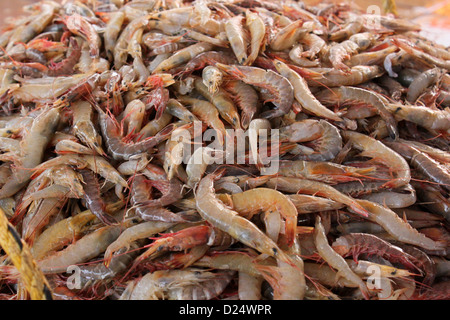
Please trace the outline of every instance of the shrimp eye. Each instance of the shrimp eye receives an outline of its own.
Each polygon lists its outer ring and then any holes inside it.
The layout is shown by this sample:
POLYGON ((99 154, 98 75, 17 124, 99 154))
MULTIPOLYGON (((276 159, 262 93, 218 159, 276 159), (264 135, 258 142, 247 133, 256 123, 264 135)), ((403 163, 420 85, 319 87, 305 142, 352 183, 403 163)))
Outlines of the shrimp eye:
POLYGON ((278 251, 277 248, 272 248, 272 250, 274 253, 274 255, 277 255, 278 251))

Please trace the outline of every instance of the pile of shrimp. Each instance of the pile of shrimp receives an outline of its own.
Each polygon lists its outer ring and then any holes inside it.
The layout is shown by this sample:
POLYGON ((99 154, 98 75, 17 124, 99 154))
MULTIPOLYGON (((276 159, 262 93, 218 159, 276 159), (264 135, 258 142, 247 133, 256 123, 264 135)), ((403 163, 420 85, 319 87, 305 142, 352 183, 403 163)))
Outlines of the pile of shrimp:
POLYGON ((311 7, 299 1, 233 0, 131 0, 45 0, 24 8, 25 16, 8 20, 0 36, 0 298, 5 299, 126 300, 152 299, 185 300, 369 300, 450 299, 450 165, 450 50, 420 36, 420 26, 392 14, 374 16, 350 5, 324 2, 311 7), (244 150, 234 150, 236 136, 229 133, 249 131, 244 150), (211 140, 199 138, 203 132, 214 132, 211 140), (212 147, 210 141, 227 149, 223 153, 212 147), (277 172, 268 172, 269 164, 277 163, 277 172), (259 137, 269 131, 266 146, 259 137), (233 161, 218 163, 230 154, 233 161))

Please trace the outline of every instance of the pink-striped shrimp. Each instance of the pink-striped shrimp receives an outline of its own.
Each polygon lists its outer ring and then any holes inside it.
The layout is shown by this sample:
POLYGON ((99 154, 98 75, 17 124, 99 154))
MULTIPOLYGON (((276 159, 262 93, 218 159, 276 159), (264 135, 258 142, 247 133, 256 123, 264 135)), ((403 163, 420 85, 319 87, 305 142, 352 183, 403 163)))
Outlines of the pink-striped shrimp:
POLYGON ((389 132, 390 137, 394 139, 398 138, 399 132, 398 134, 397 124, 392 114, 389 110, 384 101, 379 95, 369 90, 355 87, 345 86, 337 88, 325 89, 316 94, 316 96, 321 102, 332 105, 340 104, 347 105, 358 104, 358 106, 362 105, 368 105, 371 109, 375 109, 376 111, 385 122, 389 132))
POLYGON ((212 226, 200 225, 198 226, 188 227, 176 232, 163 234, 156 238, 155 241, 150 244, 149 248, 136 259, 130 269, 133 269, 145 260, 148 259, 152 260, 156 256, 163 252, 172 251, 181 251, 193 248, 198 246, 207 244, 211 234, 212 226))
POLYGON ((334 250, 344 257, 352 256, 356 262, 360 254, 375 255, 381 256, 394 263, 399 262, 410 270, 414 270, 418 267, 415 265, 416 259, 412 256, 404 252, 400 248, 393 245, 388 242, 381 239, 375 235, 364 233, 352 233, 338 237, 333 243, 332 246, 334 250))
POLYGON ((145 202, 150 201, 151 197, 151 190, 152 186, 148 182, 146 178, 142 175, 137 175, 133 177, 133 181, 131 184, 131 195, 130 200, 132 205, 135 209, 137 215, 146 221, 157 221, 171 223, 182 222, 186 222, 196 218, 196 217, 188 214, 182 213, 175 213, 166 208, 159 206, 148 206, 144 205, 145 202))
POLYGON ((271 119, 272 118, 281 116, 288 113, 291 109, 294 99, 294 90, 291 83, 283 76, 271 70, 266 70, 256 67, 233 65, 227 65, 216 63, 216 66, 236 78, 248 84, 258 87, 270 96, 270 101, 278 108, 275 110, 270 110, 262 113, 260 117, 271 119))
POLYGON ((100 58, 100 48, 102 44, 102 40, 98 33, 93 26, 86 18, 78 14, 73 14, 64 17, 64 21, 68 29, 74 34, 79 35, 83 37, 87 40, 89 44, 90 52, 91 57, 96 58, 100 58))
POLYGON ((253 118, 260 109, 259 97, 257 91, 251 86, 242 81, 238 80, 231 80, 223 84, 223 88, 230 94, 230 96, 241 111, 241 117, 240 121, 243 129, 247 129, 249 125, 253 118))
POLYGON ((120 134, 119 129, 116 125, 113 119, 100 109, 99 114, 99 121, 102 134, 105 139, 105 143, 108 149, 108 151, 114 159, 123 159, 127 160, 136 155, 150 151, 155 146, 161 142, 169 138, 171 133, 174 129, 174 125, 170 124, 160 131, 154 136, 135 143, 128 143, 123 141, 123 138, 120 134))

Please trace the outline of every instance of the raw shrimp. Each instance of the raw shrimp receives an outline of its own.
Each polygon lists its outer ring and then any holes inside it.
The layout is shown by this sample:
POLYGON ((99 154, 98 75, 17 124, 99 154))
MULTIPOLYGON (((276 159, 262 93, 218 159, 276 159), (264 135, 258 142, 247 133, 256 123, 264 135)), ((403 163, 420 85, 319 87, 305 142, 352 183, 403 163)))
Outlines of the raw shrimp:
POLYGON ((320 182, 297 178, 289 177, 277 177, 275 178, 270 178, 266 183, 268 187, 291 193, 303 193, 322 196, 340 203, 347 205, 360 215, 364 217, 368 216, 369 212, 360 205, 356 200, 341 193, 332 187, 326 184, 320 182))
POLYGON ((38 34, 41 33, 52 20, 59 6, 59 5, 54 2, 48 2, 39 4, 41 12, 35 16, 33 18, 29 23, 20 30, 19 37, 15 39, 10 39, 10 40, 6 49, 9 50, 12 44, 19 42, 26 43, 38 34))
POLYGON ((333 69, 324 73, 320 79, 306 79, 309 86, 314 87, 322 86, 327 87, 350 86, 355 86, 381 76, 384 74, 384 70, 380 67, 376 65, 370 66, 356 66, 352 67, 349 71, 343 74, 342 72, 333 69))
POLYGON ((313 150, 310 148, 304 148, 299 143, 295 149, 288 151, 296 156, 293 157, 297 160, 318 161, 329 161, 335 158, 342 149, 342 138, 339 130, 334 126, 325 120, 319 120, 307 119, 302 121, 298 121, 288 126, 280 128, 280 140, 286 139, 290 142, 309 142, 313 150))
POLYGON ((167 59, 163 61, 153 70, 152 74, 154 74, 168 71, 176 67, 188 62, 195 57, 200 54, 210 50, 214 47, 212 44, 201 42, 195 44, 182 49, 176 52, 167 59))
POLYGON ((60 62, 51 64, 47 73, 50 76, 66 76, 72 74, 75 66, 78 62, 81 56, 81 49, 78 43, 74 38, 70 38, 70 43, 71 49, 70 54, 65 59, 60 62))
POLYGON ((147 152, 152 148, 169 137, 174 128, 174 125, 168 125, 154 136, 135 143, 127 143, 123 141, 121 135, 120 137, 119 129, 115 124, 113 119, 107 115, 102 111, 100 111, 99 116, 100 117, 99 121, 102 134, 105 139, 105 143, 108 148, 108 152, 112 155, 114 159, 121 159, 128 160, 133 156, 147 152))
POLYGON ((405 51, 413 57, 418 60, 430 65, 445 69, 448 71, 450 70, 450 62, 447 60, 440 59, 426 53, 419 49, 416 49, 412 43, 403 39, 397 38, 392 39, 393 44, 397 46, 405 51))
POLYGON ((254 277, 256 276, 260 276, 260 272, 257 268, 257 261, 255 261, 256 253, 252 252, 230 251, 214 251, 205 255, 195 262, 194 262, 193 266, 198 267, 203 267, 216 269, 223 270, 232 270, 245 273, 254 277))
POLYGON ((223 123, 219 117, 219 113, 216 107, 210 102, 185 96, 179 96, 178 99, 181 103, 188 105, 192 113, 199 119, 204 122, 210 127, 215 130, 218 142, 222 145, 224 144, 226 135, 227 135, 225 127, 223 123))
POLYGON ((121 125, 126 129, 125 136, 130 136, 128 135, 134 134, 140 131, 144 118, 146 106, 141 100, 136 99, 129 102, 123 112, 123 116, 121 125))
POLYGON ((398 153, 408 160, 412 167, 431 181, 433 181, 441 185, 446 189, 450 189, 450 174, 447 169, 437 161, 431 158, 431 157, 412 146, 405 143, 399 142, 385 141, 384 143, 398 153))
POLYGON ((322 265, 317 263, 309 262, 308 261, 304 263, 305 274, 309 277, 315 279, 318 283, 334 288, 344 287, 349 288, 356 288, 359 286, 354 282, 353 282, 344 277, 340 276, 334 269, 327 265, 322 265))
POLYGON ((269 41, 269 45, 272 50, 277 51, 282 51, 291 47, 308 32, 305 28, 302 28, 303 20, 298 20, 293 22, 281 29, 275 34, 271 38, 269 41))
POLYGON ((173 103, 169 100, 167 105, 166 106, 166 107, 167 112, 163 112, 163 113, 159 119, 154 119, 150 121, 140 130, 138 135, 144 139, 155 136, 156 135, 162 130, 170 124, 173 118, 170 113, 174 113, 174 111, 168 111, 172 108, 171 106, 173 103), (167 109, 168 107, 170 109, 168 110, 167 109))
MULTIPOLYGON (((394 53, 398 48, 394 46, 391 46, 377 51, 369 52, 364 52, 356 54, 348 59, 345 63, 348 67, 352 67, 360 65, 376 65, 385 62, 388 64, 390 60, 386 59, 389 55, 394 53)), ((391 73, 393 71, 389 70, 391 73)))
POLYGON ((326 49, 327 45, 324 39, 323 39, 319 36, 313 33, 307 33, 298 41, 302 44, 304 44, 308 47, 306 51, 302 52, 301 55, 309 59, 312 59, 322 52, 326 49))
POLYGON ((110 13, 109 20, 105 28, 104 34, 103 36, 105 49, 109 60, 111 61, 114 57, 113 53, 116 42, 121 30, 122 25, 125 19, 125 14, 121 11, 110 13))
POLYGON ((224 206, 222 202, 215 197, 213 185, 215 180, 220 176, 217 174, 209 174, 202 179, 198 185, 195 194, 197 210, 203 218, 217 228, 229 234, 234 238, 243 243, 259 251, 288 263, 292 263, 290 257, 285 254, 275 243, 250 221, 240 216, 234 211, 224 206))
POLYGON ((354 42, 350 40, 345 40, 345 41, 335 44, 330 47, 328 52, 330 61, 333 67, 333 68, 344 71, 346 71, 350 68, 345 64, 344 65, 344 60, 348 60, 353 55, 358 52, 359 46, 354 42))
POLYGON ((442 132, 446 134, 450 134, 450 111, 446 109, 442 110, 435 110, 430 108, 417 105, 412 105, 394 104, 388 103, 386 105, 393 115, 399 120, 404 120, 412 122, 429 130, 433 132, 433 131, 442 132))
POLYGON ((309 195, 297 194, 290 194, 287 195, 292 202, 296 207, 298 214, 302 214, 318 212, 324 211, 337 210, 343 208, 344 204, 339 203, 335 201, 328 199, 309 195))
POLYGON ((112 216, 108 215, 105 211, 105 204, 101 196, 100 190, 100 186, 97 178, 95 174, 90 170, 82 169, 80 172, 83 178, 84 184, 84 195, 83 197, 86 203, 87 208, 104 224, 109 225, 117 223, 117 221, 112 216))
POLYGON ((244 65, 252 65, 258 56, 261 49, 265 49, 266 35, 266 29, 265 25, 263 21, 259 15, 249 10, 248 9, 245 13, 246 22, 246 26, 250 33, 251 38, 250 43, 250 50, 247 59, 244 63, 244 65))
POLYGON ((368 219, 380 225, 396 240, 421 247, 428 250, 439 250, 443 248, 445 244, 431 239, 427 237, 413 228, 406 222, 399 217, 395 212, 378 204, 365 200, 356 200, 358 204, 359 204, 369 212, 368 219))
POLYGON ((382 187, 393 188, 399 187, 409 183, 411 179, 411 171, 405 159, 397 153, 380 142, 370 137, 360 133, 348 131, 343 131, 342 134, 345 139, 351 142, 354 147, 362 151, 360 155, 370 157, 375 161, 386 165, 395 174, 395 178, 385 183, 382 187))
POLYGON ((236 105, 237 105, 241 112, 240 122, 243 129, 249 128, 249 124, 257 113, 260 108, 259 97, 257 91, 251 86, 242 81, 237 80, 233 81, 234 80, 224 83, 223 87, 230 95, 236 105))
POLYGON ((75 141, 67 139, 63 140, 61 140, 55 144, 55 152, 60 155, 62 154, 73 153, 79 154, 92 155, 97 154, 94 150, 87 147, 75 141))
POLYGON ((387 191, 381 191, 360 195, 358 198, 382 204, 390 208, 403 208, 408 207, 416 203, 417 199, 416 192, 414 188, 410 185, 406 185, 397 189, 387 191))
POLYGON ((370 295, 368 289, 366 285, 359 276, 354 273, 350 268, 347 263, 329 244, 325 232, 323 225, 322 225, 320 216, 317 216, 314 231, 314 240, 318 253, 330 266, 338 271, 338 275, 345 278, 358 286, 364 296, 365 299, 369 299, 370 295))
POLYGON ((217 272, 211 272, 193 268, 188 268, 181 270, 160 270, 152 273, 148 273, 137 282, 129 284, 119 300, 157 300, 166 297, 169 299, 175 299, 190 300, 197 299, 208 300, 214 298, 222 292, 228 284, 234 273, 229 271, 217 272))
POLYGON ((186 165, 186 172, 188 179, 186 183, 187 187, 191 188, 195 188, 195 186, 199 183, 207 169, 208 165, 212 163, 217 158, 212 154, 215 152, 214 149, 207 147, 199 147, 194 151, 192 155, 189 159, 186 165))
POLYGON ((432 68, 422 73, 413 80, 409 86, 407 91, 406 100, 412 104, 414 104, 419 96, 424 92, 426 88, 437 83, 445 72, 439 68, 432 68))
POLYGON ((183 197, 183 186, 180 180, 175 177, 171 178, 173 179, 168 180, 164 180, 160 179, 156 180, 149 180, 148 182, 151 186, 155 188, 162 194, 159 198, 155 199, 150 199, 146 201, 142 202, 143 205, 149 207, 160 207, 169 205, 175 202, 183 197))
POLYGON ((307 82, 297 73, 291 69, 285 64, 279 60, 275 60, 274 64, 276 68, 280 74, 287 78, 292 85, 294 90, 294 96, 296 100, 300 103, 303 108, 316 115, 322 117, 336 121, 342 121, 342 119, 332 111, 328 109, 320 103, 312 93, 308 87, 307 82))
POLYGON ((399 101, 403 94, 406 90, 398 81, 387 75, 383 75, 383 76, 377 79, 377 83, 382 87, 388 91, 391 98, 396 101, 399 101))
POLYGON ((213 94, 210 93, 207 86, 203 82, 200 78, 195 78, 194 85, 195 89, 204 97, 217 108, 221 117, 230 124, 236 129, 241 129, 239 114, 236 107, 233 102, 233 101, 229 96, 227 92, 220 88, 213 94))
POLYGON ((151 265, 156 267, 158 270, 163 269, 175 269, 186 268, 192 265, 196 261, 206 254, 209 249, 209 245, 200 245, 181 252, 174 251, 152 260, 151 265))
POLYGON ((285 220, 285 228, 284 232, 287 239, 287 243, 292 246, 295 236, 295 227, 297 223, 297 216, 298 214, 295 206, 287 196, 276 190, 265 188, 256 188, 240 193, 236 193, 231 195, 227 195, 229 202, 226 204, 241 215, 250 220, 255 213, 262 211, 274 211, 279 213, 285 220))
POLYGON ((133 243, 138 240, 150 237, 156 234, 164 231, 168 229, 175 224, 171 223, 162 222, 154 221, 146 221, 130 227, 124 230, 116 240, 108 246, 105 252, 104 257, 105 261, 105 265, 108 266, 112 259, 114 254, 124 247, 128 251, 129 251, 133 243))
POLYGON ((156 206, 146 206, 142 204, 145 202, 150 200, 151 185, 147 181, 144 176, 140 175, 133 176, 133 181, 131 184, 131 198, 130 196, 131 205, 136 209, 136 214, 144 220, 149 221, 156 221, 170 223, 180 222, 184 222, 189 221, 190 216, 188 215, 175 213, 165 208, 156 206))
POLYGON ((100 254, 103 253, 110 244, 117 239, 121 231, 121 227, 115 225, 113 226, 109 226, 103 227, 83 237, 63 250, 59 251, 56 253, 48 256, 38 261, 38 265, 44 273, 57 273, 66 272, 69 266, 85 262, 96 257, 100 254))
POLYGON ((143 16, 137 17, 128 23, 128 25, 123 29, 114 45, 113 49, 114 63, 116 70, 118 70, 125 64, 128 53, 127 48, 128 50, 128 42, 136 31, 149 25, 149 15, 143 15, 143 16))
POLYGON ((199 32, 192 30, 182 30, 181 33, 186 33, 186 37, 195 40, 199 42, 204 42, 212 44, 216 46, 221 47, 228 48, 229 44, 226 37, 226 33, 223 31, 218 34, 214 37, 209 36, 199 32))
POLYGON ((98 133, 96 129, 92 120, 93 116, 93 109, 90 103, 86 101, 77 101, 70 106, 73 111, 73 132, 80 140, 82 142, 92 149, 96 151, 99 155, 106 155, 102 148, 102 138, 98 133))
POLYGON ((329 40, 338 42, 348 38, 353 35, 359 32, 363 27, 364 20, 363 20, 362 16, 359 16, 351 14, 346 22, 344 26, 337 31, 331 33, 328 37, 329 40))
POLYGON ((170 139, 166 142, 165 149, 165 153, 163 167, 167 175, 167 179, 172 179, 175 175, 185 156, 186 151, 185 150, 190 147, 191 139, 193 132, 194 127, 192 123, 188 123, 187 125, 184 125, 178 128, 173 131, 170 139))
POLYGON ((417 268, 415 258, 402 250, 402 249, 387 242, 374 235, 363 233, 352 233, 338 237, 333 243, 332 246, 334 250, 344 257, 352 256, 355 261, 357 261, 360 254, 367 254, 369 257, 373 255, 381 256, 393 263, 400 263, 410 270, 416 270, 417 268))
POLYGON ((414 246, 401 243, 402 244, 398 244, 403 251, 413 257, 414 265, 419 268, 422 272, 423 277, 421 277, 421 281, 424 285, 428 286, 432 284, 439 273, 438 270, 438 266, 427 254, 418 248, 414 246))
POLYGON ((212 66, 208 66, 203 69, 202 74, 202 80, 204 85, 208 87, 208 91, 212 94, 217 93, 218 89, 222 83, 223 79, 223 75, 216 67, 212 66))
POLYGON ((117 256, 113 257, 107 267, 104 263, 100 262, 93 264, 79 266, 80 285, 82 289, 86 288, 89 286, 94 286, 96 282, 101 282, 103 283, 108 280, 113 278, 119 274, 127 270, 127 269, 137 255, 138 253, 138 248, 137 244, 131 244, 131 250, 127 252, 120 251, 117 256))
POLYGON ((162 252, 169 251, 182 251, 206 244, 211 235, 211 226, 199 225, 183 229, 174 233, 163 234, 150 244, 148 250, 143 253, 137 258, 131 267, 132 270, 140 263, 146 259, 152 260, 154 257, 162 252))
POLYGON ((193 71, 204 68, 208 65, 213 65, 217 63, 221 63, 226 65, 231 64, 237 63, 236 57, 233 55, 226 52, 208 51, 197 55, 188 62, 185 66, 182 72, 184 76, 190 75, 193 71))
POLYGON ((397 124, 394 117, 378 94, 368 90, 360 88, 347 86, 342 86, 338 88, 326 89, 316 94, 316 97, 322 102, 328 104, 344 104, 342 105, 351 104, 367 105, 376 110, 377 112, 385 122, 391 138, 394 139, 398 138, 399 132, 398 134, 397 124))
POLYGON ((34 210, 29 210, 27 214, 23 220, 23 228, 22 232, 24 240, 31 245, 32 245, 36 237, 41 233, 43 228, 47 225, 50 219, 55 216, 60 212, 66 201, 65 197, 56 198, 48 197, 50 198, 45 198, 39 201, 39 205, 34 208, 34 210))
POLYGON ((42 163, 34 168, 33 176, 38 175, 44 170, 50 168, 55 165, 64 164, 71 165, 76 167, 80 169, 87 168, 91 170, 100 175, 107 180, 108 180, 125 188, 129 187, 126 181, 114 167, 105 159, 99 156, 83 155, 71 154, 69 155, 62 155, 42 163))
POLYGON ((270 100, 278 109, 264 112, 260 115, 260 117, 269 119, 283 115, 289 112, 292 106, 294 99, 294 90, 289 80, 279 74, 276 73, 271 70, 265 70, 260 68, 254 67, 234 65, 229 66, 218 63, 215 65, 237 79, 241 80, 246 83, 255 86, 268 93, 272 97, 270 100))
POLYGON ((60 119, 60 108, 52 108, 41 111, 43 112, 39 116, 35 118, 28 133, 21 142, 21 149, 19 157, 19 164, 22 169, 17 171, 14 176, 3 185, 0 191, 0 198, 5 198, 11 196, 21 189, 28 181, 31 177, 32 173, 30 170, 40 164, 44 156, 44 151, 52 136, 60 119))
POLYGON ((383 264, 376 263, 364 260, 360 260, 356 262, 352 260, 346 260, 351 268, 354 272, 362 277, 369 277, 373 274, 373 270, 375 269, 379 270, 379 276, 383 278, 389 278, 406 277, 411 276, 414 274, 404 269, 401 269, 383 264))
POLYGON ((374 167, 370 168, 359 168, 341 165, 331 162, 309 161, 297 160, 295 161, 280 161, 280 167, 278 174, 282 176, 303 178, 313 180, 320 181, 331 184, 359 180, 366 175, 376 170, 374 167))
POLYGON ((86 18, 78 14, 72 14, 64 18, 64 21, 68 29, 73 33, 81 36, 85 38, 89 44, 90 52, 91 57, 95 58, 99 58, 100 54, 100 48, 102 44, 101 38, 91 23, 88 22, 86 18))
POLYGON ((303 271, 303 262, 299 256, 293 256, 291 260, 295 261, 295 266, 282 261, 277 261, 277 266, 259 266, 257 267, 263 274, 264 279, 270 283, 274 290, 274 300, 300 300, 304 299, 306 289, 305 278, 303 271), (300 273, 298 269, 301 269, 300 273))
POLYGON ((166 106, 166 112, 171 115, 187 123, 198 121, 197 117, 193 114, 185 107, 178 101, 175 99, 169 99, 166 106))
POLYGON ((55 251, 61 249, 72 241, 78 238, 92 228, 92 225, 96 217, 88 209, 74 216, 62 220, 44 230, 36 239, 31 249, 34 259, 40 260, 55 251))
POLYGON ((238 272, 238 294, 239 300, 260 300, 262 296, 261 291, 261 286, 264 278, 260 276, 252 276, 245 272, 238 272))
POLYGON ((440 162, 445 164, 450 162, 450 155, 449 153, 445 151, 428 145, 417 141, 413 141, 402 139, 398 139, 397 142, 399 143, 406 144, 417 149, 418 150, 428 155, 432 158, 440 162))
POLYGON ((239 15, 234 17, 230 19, 225 22, 225 30, 228 40, 233 51, 237 59, 240 64, 244 64, 248 58, 247 53, 248 42, 244 33, 243 25, 242 20, 243 22, 244 17, 239 15))

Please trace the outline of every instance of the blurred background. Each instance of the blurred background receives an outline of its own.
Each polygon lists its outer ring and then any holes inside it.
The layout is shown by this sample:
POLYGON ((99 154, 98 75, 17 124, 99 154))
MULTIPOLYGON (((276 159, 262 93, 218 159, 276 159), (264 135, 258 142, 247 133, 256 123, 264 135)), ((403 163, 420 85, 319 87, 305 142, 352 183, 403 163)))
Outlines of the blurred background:
MULTIPOLYGON (((396 0, 397 9, 400 16, 411 21, 421 24, 423 29, 422 34, 433 40, 446 46, 450 46, 450 0, 396 0)), ((0 27, 3 25, 5 17, 16 17, 23 14, 22 7, 25 5, 37 2, 39 0, 0 0, 0 10, 3 16, 0 22, 0 27)), ((345 2, 357 4, 362 10, 366 11, 369 6, 376 5, 383 9, 383 0, 329 0, 329 2, 345 2)), ((305 3, 315 5, 322 0, 304 0, 305 3)))

